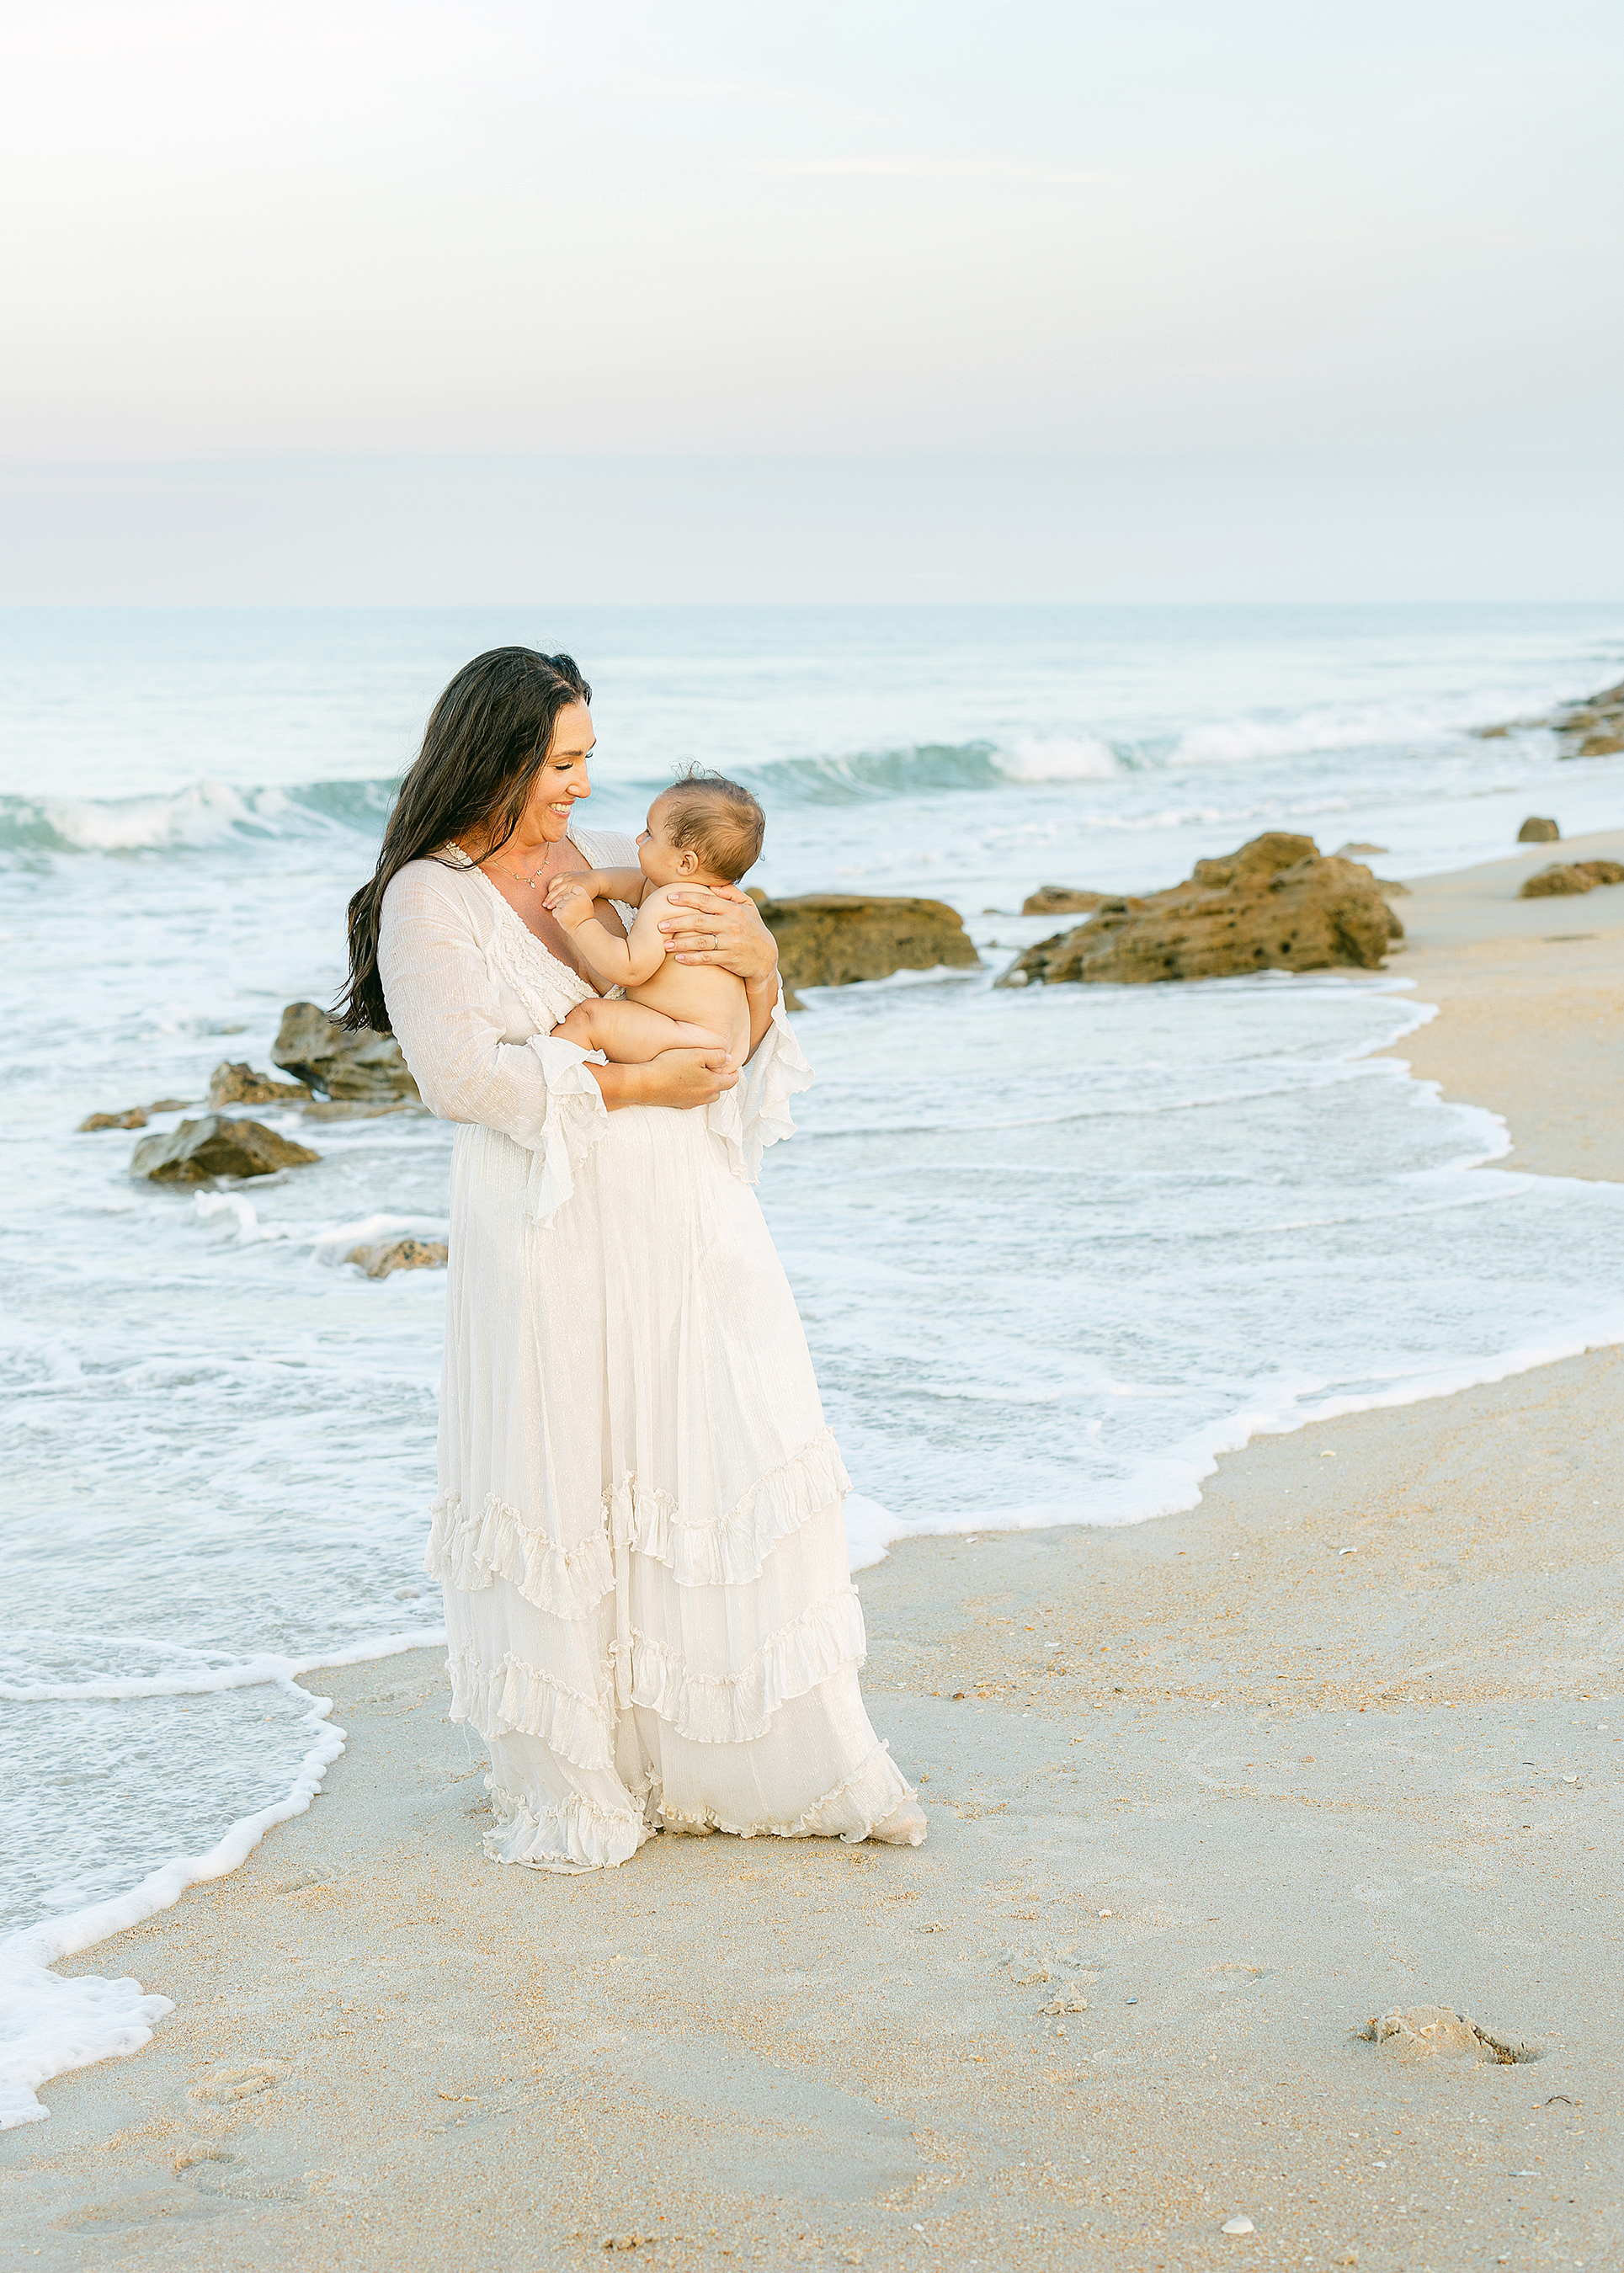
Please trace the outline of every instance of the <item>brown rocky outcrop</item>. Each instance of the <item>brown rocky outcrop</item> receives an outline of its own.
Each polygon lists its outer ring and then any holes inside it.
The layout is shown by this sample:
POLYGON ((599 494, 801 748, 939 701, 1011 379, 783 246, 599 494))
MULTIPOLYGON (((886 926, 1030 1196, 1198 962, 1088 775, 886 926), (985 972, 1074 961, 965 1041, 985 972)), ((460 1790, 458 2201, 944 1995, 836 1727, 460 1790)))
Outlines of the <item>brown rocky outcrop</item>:
POLYGON ((1559 842, 1560 835, 1560 828, 1554 819, 1538 816, 1529 816, 1521 825, 1517 836, 1518 843, 1559 842))
POLYGON ((1595 859, 1575 863, 1553 865, 1528 877, 1520 888, 1519 897, 1528 898, 1583 894, 1600 885, 1610 885, 1624 882, 1624 864, 1607 859, 1595 859))
POLYGON ((1139 898, 1106 899, 1087 922, 1026 950, 996 983, 1001 986, 1070 982, 1138 983, 1237 975, 1266 969, 1312 970, 1346 965, 1379 968, 1390 943, 1402 937, 1402 927, 1387 906, 1381 886, 1366 867, 1342 858, 1320 856, 1312 838, 1270 831, 1226 858, 1199 861, 1188 882, 1139 898))
POLYGON ((1020 912, 1024 916, 1055 913, 1093 912, 1109 895, 1090 889, 1044 885, 1029 895, 1023 903, 1020 912))
POLYGON ((1477 730, 1482 739, 1499 739, 1524 729, 1546 728, 1555 731, 1560 741, 1559 755, 1564 759, 1611 755, 1624 752, 1624 681, 1583 701, 1564 705, 1542 716, 1509 722, 1477 730))
POLYGON ((426 1242, 408 1236, 355 1248, 345 1255, 344 1261, 360 1266, 370 1279, 380 1279, 397 1271, 443 1267, 447 1260, 447 1245, 440 1242, 426 1242))
POLYGON ((216 1110, 227 1106, 240 1104, 260 1105, 279 1102, 308 1102, 312 1092, 306 1084, 280 1082, 241 1061, 222 1063, 215 1068, 208 1084, 208 1104, 216 1110))
POLYGON ((980 960, 958 913, 947 904, 929 899, 819 893, 778 900, 763 898, 757 904, 778 945, 780 973, 787 990, 804 986, 839 986, 882 978, 899 970, 978 964, 980 960))
POLYGON ((334 1099, 374 1103, 417 1099, 419 1093, 395 1038, 369 1029, 348 1031, 312 1002, 298 1002, 286 1006, 272 1054, 274 1063, 302 1082, 334 1099))
POLYGON ((313 1163, 320 1155, 252 1121, 210 1114, 198 1121, 184 1121, 173 1131, 144 1138, 136 1147, 131 1161, 131 1174, 160 1182, 205 1182, 220 1176, 242 1178, 268 1175, 286 1167, 313 1163))

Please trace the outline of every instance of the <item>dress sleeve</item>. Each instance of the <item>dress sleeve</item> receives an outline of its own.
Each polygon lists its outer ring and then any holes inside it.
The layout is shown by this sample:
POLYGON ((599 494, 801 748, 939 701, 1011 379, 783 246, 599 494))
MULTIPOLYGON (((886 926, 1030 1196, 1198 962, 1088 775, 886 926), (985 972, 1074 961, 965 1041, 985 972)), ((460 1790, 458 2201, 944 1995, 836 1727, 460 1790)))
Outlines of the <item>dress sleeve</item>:
POLYGON ((459 895, 433 879, 403 870, 386 891, 380 931, 379 967, 392 1027, 424 1099, 439 1117, 493 1129, 537 1155, 530 1180, 530 1212, 548 1222, 574 1189, 574 1171, 607 1127, 607 1111, 597 1083, 585 1069, 589 1054, 572 1043, 539 1031, 520 1044, 507 1041, 496 979, 459 895))
POLYGON ((752 1182, 757 1182, 765 1149, 795 1131, 788 1100, 810 1086, 815 1076, 786 1015, 781 989, 770 1027, 742 1070, 738 1085, 706 1108, 710 1127, 727 1144, 734 1172, 752 1182))

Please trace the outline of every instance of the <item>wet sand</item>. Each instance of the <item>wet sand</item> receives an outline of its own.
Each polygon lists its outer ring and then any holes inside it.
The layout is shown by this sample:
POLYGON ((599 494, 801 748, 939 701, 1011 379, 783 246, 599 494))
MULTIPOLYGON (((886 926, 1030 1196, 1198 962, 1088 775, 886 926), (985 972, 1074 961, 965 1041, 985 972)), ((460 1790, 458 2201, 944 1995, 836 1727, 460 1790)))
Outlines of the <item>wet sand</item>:
POLYGON ((1561 859, 1624 859, 1624 829, 1521 849, 1515 858, 1419 883, 1393 904, 1408 936, 1390 966, 1415 982, 1417 995, 1440 1007, 1439 1019, 1395 1049, 1421 1078, 1438 1080, 1447 1096, 1490 1106, 1509 1121, 1515 1149, 1502 1166, 1553 1174, 1624 1180, 1624 887, 1600 887, 1581 896, 1521 901, 1514 896, 1525 876, 1561 859))
MULTIPOLYGON (((567 1880, 485 1864, 479 1750, 446 1721, 440 1668, 427 1654, 334 1673, 325 1684, 350 1743, 309 1812, 274 1831, 239 1872, 75 1961, 70 1970, 132 1973, 177 2005, 146 2050, 47 2085, 51 2120, 0 2138, 0 2221, 26 2267, 568 2267, 601 2262, 606 2241, 658 2263, 1004 2268, 1605 2266, 1623 2261, 1624 1606, 1620 1467, 1624 1354, 1610 1348, 1442 1400, 1327 1422, 1227 1457, 1194 1512, 1136 1528, 911 1542, 863 1578, 873 1714, 933 1814, 921 1851, 662 1837, 618 1874, 567 1880), (1373 2014, 1451 2005, 1524 2059, 1412 2059, 1355 2034, 1373 2014)), ((1624 887, 1542 904, 1511 897, 1541 847, 1511 865, 1421 885, 1399 904, 1412 941, 1396 964, 1442 1015, 1400 1050, 1419 1073, 1509 1116, 1516 1168, 1623 1176, 1624 887)))

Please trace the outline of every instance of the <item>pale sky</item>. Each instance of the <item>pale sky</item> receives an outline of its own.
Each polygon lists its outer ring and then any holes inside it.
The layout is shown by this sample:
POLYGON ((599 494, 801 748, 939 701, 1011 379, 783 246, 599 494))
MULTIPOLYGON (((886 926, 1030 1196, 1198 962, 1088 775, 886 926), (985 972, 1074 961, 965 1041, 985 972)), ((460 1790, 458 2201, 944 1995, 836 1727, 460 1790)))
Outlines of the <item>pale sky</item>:
POLYGON ((11 18, 0 103, 0 197, 8 220, 0 378, 7 500, 68 469, 319 461, 416 463, 562 457, 1132 460, 1233 455, 1518 456, 1624 452, 1624 137, 1619 131, 1624 11, 1605 0, 819 0, 819 5, 417 0, 64 4, 11 18))

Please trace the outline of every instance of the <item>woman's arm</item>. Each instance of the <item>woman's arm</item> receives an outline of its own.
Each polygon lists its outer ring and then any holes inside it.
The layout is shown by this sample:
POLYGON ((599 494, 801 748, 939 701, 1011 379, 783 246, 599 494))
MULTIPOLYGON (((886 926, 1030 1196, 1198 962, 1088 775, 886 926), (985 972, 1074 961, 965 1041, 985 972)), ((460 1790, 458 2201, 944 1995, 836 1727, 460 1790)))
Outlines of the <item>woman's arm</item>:
POLYGON ((670 888, 668 911, 660 918, 658 926, 675 961, 715 964, 731 971, 745 982, 751 1018, 750 1051, 754 1054, 771 1024, 780 991, 776 941, 748 895, 734 886, 670 888))
POLYGON ((685 1108, 706 1106, 738 1083, 740 1074, 724 1051, 686 1048, 671 1050, 643 1064, 598 1064, 588 1060, 583 1069, 596 1080, 607 1109, 612 1112, 628 1105, 653 1105, 685 1108))

